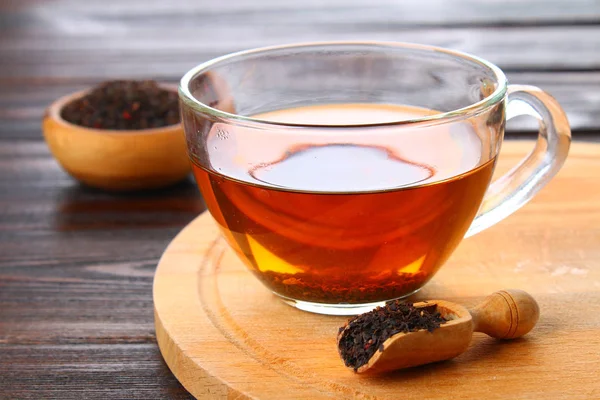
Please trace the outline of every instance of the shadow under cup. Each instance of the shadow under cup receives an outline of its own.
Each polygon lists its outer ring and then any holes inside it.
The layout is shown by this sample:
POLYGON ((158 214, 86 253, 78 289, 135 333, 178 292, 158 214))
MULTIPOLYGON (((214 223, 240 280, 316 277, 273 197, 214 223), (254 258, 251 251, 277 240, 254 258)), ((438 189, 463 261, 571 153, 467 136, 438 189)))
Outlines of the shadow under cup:
MULTIPOLYGON (((507 83, 499 68, 471 56, 425 46, 383 43, 318 43, 260 49, 230 55, 206 63, 185 74, 180 87, 183 121, 195 176, 208 208, 231 247, 265 286, 297 308, 328 314, 357 314, 385 301, 410 295, 423 286, 437 271, 469 231, 489 185, 504 132, 507 83), (387 110, 386 120, 355 121, 365 110, 387 110), (318 111, 322 117, 318 122, 302 117, 318 111), (277 119, 288 112, 293 110, 294 121, 277 119)), ((493 216, 476 230, 484 229, 503 217, 493 216)))

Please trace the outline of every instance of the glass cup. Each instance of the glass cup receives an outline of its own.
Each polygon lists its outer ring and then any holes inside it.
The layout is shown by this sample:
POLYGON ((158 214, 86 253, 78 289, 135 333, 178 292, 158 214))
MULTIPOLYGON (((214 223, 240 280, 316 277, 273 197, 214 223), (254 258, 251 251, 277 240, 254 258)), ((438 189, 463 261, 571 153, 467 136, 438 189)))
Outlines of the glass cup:
POLYGON ((408 296, 422 287, 439 269, 462 240, 498 222, 525 204, 560 170, 570 147, 570 130, 566 116, 554 98, 534 86, 510 85, 499 68, 477 57, 445 49, 414 44, 369 42, 331 42, 289 45, 245 51, 221 57, 194 68, 182 78, 179 90, 188 149, 200 190, 226 241, 250 270, 269 289, 289 304, 304 310, 328 314, 349 315, 364 312, 388 300, 408 296), (534 150, 507 174, 490 182, 503 137, 506 119, 519 115, 534 116, 541 124, 534 150))

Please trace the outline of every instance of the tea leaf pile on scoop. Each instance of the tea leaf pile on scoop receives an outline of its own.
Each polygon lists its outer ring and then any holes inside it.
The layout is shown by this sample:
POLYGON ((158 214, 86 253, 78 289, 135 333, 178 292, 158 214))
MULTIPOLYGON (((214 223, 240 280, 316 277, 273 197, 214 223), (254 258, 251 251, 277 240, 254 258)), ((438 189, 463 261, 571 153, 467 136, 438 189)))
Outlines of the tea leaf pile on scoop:
POLYGON ((416 331, 425 329, 431 332, 447 321, 437 312, 437 305, 415 308, 413 304, 395 300, 389 302, 383 307, 379 307, 369 312, 360 315, 348 321, 348 323, 339 330, 338 348, 340 355, 346 366, 353 368, 355 371, 363 365, 367 363, 377 350, 384 351, 383 344, 387 339, 396 334, 416 331))

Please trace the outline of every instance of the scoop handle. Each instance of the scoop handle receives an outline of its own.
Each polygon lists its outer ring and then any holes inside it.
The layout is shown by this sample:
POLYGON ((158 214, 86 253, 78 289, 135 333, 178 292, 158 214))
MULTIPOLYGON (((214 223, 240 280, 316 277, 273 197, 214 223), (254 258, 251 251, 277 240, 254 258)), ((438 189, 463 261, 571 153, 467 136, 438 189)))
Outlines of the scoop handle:
POLYGON ((496 292, 489 296, 480 304, 470 311, 473 319, 474 327, 474 331, 481 332, 498 339, 512 339, 520 337, 529 332, 535 325, 539 318, 539 306, 533 297, 524 291, 515 289, 509 289, 496 292))

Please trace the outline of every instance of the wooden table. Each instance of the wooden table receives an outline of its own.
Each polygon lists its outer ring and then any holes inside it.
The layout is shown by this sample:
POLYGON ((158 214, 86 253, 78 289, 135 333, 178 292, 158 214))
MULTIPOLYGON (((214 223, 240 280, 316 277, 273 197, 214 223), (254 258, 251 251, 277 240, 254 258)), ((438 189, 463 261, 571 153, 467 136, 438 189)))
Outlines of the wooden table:
MULTIPOLYGON (((203 1, 95 0, 91 1, 3 0, 0 9, 0 399, 46 398, 75 399, 89 398, 170 399, 190 398, 164 364, 156 345, 152 311, 152 279, 157 260, 171 238, 205 208, 192 180, 167 190, 127 195, 112 195, 80 186, 63 172, 50 155, 41 137, 40 120, 44 109, 54 98, 112 77, 149 78, 176 82, 187 69, 212 57, 235 50, 269 44, 313 40, 354 39, 393 40, 427 43, 468 51, 495 62, 506 71, 511 82, 535 84, 554 94, 567 110, 577 140, 600 140, 600 2, 593 0, 534 0, 519 2, 466 0, 403 2, 392 0, 305 0, 301 1, 257 0, 203 1)), ((510 123, 517 136, 532 129, 531 121, 519 120, 510 123)))

